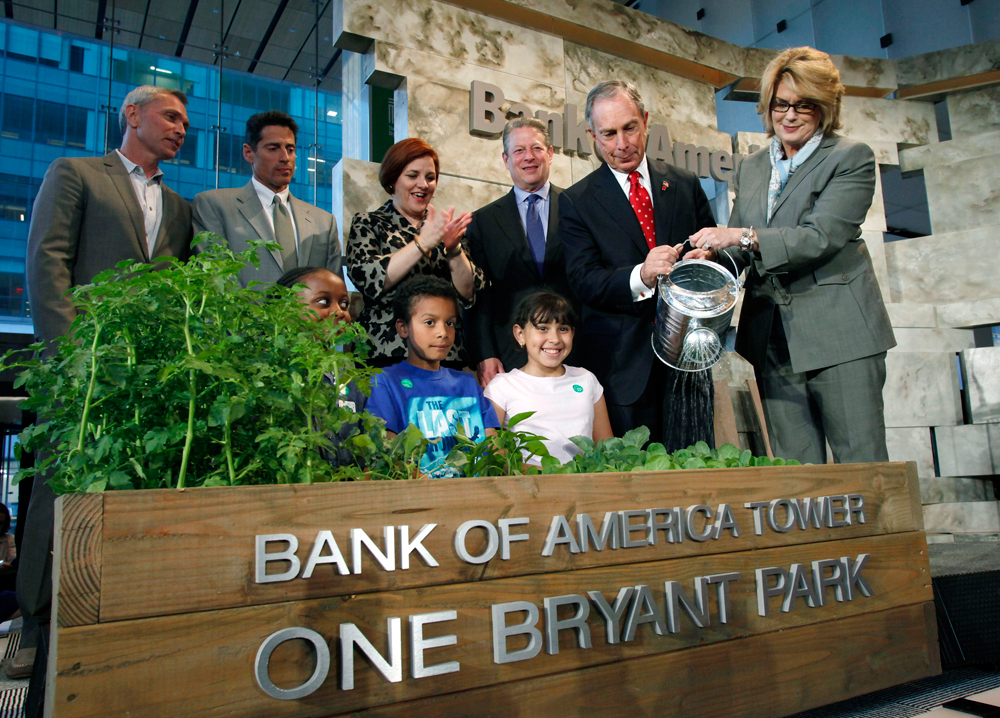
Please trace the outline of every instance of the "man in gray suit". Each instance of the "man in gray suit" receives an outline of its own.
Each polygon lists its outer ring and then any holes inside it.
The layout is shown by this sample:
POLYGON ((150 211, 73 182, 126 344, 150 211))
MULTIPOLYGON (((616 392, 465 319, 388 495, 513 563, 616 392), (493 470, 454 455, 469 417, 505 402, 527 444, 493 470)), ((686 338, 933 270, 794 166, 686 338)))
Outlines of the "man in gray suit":
MULTIPOLYGON (((119 117, 123 140, 121 148, 103 157, 58 158, 49 167, 34 203, 27 245, 26 278, 36 336, 47 343, 47 353, 55 352, 54 340, 67 334, 77 311, 65 293, 73 287, 90 283, 94 276, 124 260, 147 262, 169 256, 185 259, 191 251, 191 211, 189 203, 163 184, 158 162, 172 159, 181 148, 189 124, 185 106, 188 100, 183 93, 153 86, 141 86, 131 91, 123 101, 119 117)), ((45 650, 48 635, 51 589, 54 495, 41 474, 35 481, 27 514, 17 579, 17 596, 27 628, 37 625, 38 631, 27 630, 23 647, 11 664, 24 671, 37 664, 26 704, 26 716, 40 710, 40 692, 44 686, 45 650), (42 650, 36 654, 36 643, 42 650)))
POLYGON ((193 221, 195 233, 208 231, 222 236, 235 253, 248 249, 250 240, 264 239, 278 242, 280 250, 268 251, 260 246, 257 250, 261 268, 246 267, 239 274, 240 284, 245 287, 252 281, 274 282, 290 269, 307 266, 323 267, 340 276, 342 260, 341 248, 335 219, 330 213, 291 196, 288 186, 295 174, 297 125, 291 117, 279 111, 270 111, 252 115, 247 121, 243 151, 244 159, 253 166, 252 180, 242 188, 210 190, 197 195, 194 202, 193 221))

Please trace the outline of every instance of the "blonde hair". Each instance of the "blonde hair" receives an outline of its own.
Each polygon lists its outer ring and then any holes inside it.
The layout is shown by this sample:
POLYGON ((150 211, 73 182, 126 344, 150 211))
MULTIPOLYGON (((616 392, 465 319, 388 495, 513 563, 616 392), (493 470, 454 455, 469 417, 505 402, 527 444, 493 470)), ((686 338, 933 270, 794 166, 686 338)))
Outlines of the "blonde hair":
POLYGON ((844 87, 841 83, 839 72, 832 62, 829 55, 810 47, 799 47, 786 50, 773 59, 766 68, 761 78, 761 91, 757 111, 761 116, 767 135, 772 137, 775 133, 771 112, 771 106, 780 83, 784 80, 792 90, 803 99, 819 106, 821 117, 820 125, 824 135, 830 135, 842 127, 840 119, 844 87))

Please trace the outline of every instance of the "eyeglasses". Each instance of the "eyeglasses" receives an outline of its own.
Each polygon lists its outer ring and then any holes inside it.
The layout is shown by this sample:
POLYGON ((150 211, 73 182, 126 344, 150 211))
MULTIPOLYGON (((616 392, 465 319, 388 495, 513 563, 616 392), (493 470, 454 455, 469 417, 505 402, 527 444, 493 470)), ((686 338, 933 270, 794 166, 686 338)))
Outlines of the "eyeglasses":
POLYGON ((812 115, 819 109, 818 105, 812 102, 802 101, 792 104, 780 99, 774 99, 771 104, 771 111, 779 113, 786 113, 789 109, 794 108, 797 114, 808 115, 812 115))

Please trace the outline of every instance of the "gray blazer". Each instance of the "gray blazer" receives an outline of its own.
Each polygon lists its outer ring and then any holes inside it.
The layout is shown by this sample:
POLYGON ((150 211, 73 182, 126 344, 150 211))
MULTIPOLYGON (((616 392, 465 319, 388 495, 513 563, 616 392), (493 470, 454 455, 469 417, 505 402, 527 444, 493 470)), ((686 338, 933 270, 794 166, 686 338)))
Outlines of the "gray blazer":
MULTIPOLYGON (((192 221, 195 235, 205 230, 219 235, 227 240, 230 249, 236 253, 250 249, 249 241, 260 239, 275 242, 273 230, 265 215, 265 210, 251 181, 242 188, 212 190, 200 193, 195 197, 192 221)), ((299 238, 299 266, 314 266, 323 267, 340 276, 342 261, 341 247, 335 218, 328 212, 289 195, 291 207, 299 238)), ((262 248, 257 248, 261 268, 247 267, 239 272, 239 283, 245 287, 252 281, 275 282, 290 268, 283 267, 280 251, 269 252, 262 248)))
MULTIPOLYGON (((77 313, 65 294, 72 287, 91 283, 96 275, 123 260, 149 261, 142 211, 127 172, 118 155, 114 152, 102 157, 58 158, 48 168, 33 207, 26 257, 26 279, 36 336, 48 342, 67 333, 77 313)), ((170 256, 186 259, 190 254, 191 232, 191 206, 179 194, 162 185, 162 220, 154 247, 154 258, 170 256)))
MULTIPOLYGON (((865 242, 861 238, 861 225, 872 202, 875 185, 875 159, 867 144, 827 135, 813 154, 794 172, 776 201, 771 223, 767 226, 767 194, 771 168, 767 147, 745 159, 738 168, 733 187, 737 194, 729 227, 755 227, 759 240, 761 256, 750 263, 736 341, 736 351, 758 368, 763 365, 776 306, 787 340, 793 371, 802 373, 882 353, 896 344, 865 242)), ((727 251, 744 266, 749 262, 744 253, 735 248, 727 251)))

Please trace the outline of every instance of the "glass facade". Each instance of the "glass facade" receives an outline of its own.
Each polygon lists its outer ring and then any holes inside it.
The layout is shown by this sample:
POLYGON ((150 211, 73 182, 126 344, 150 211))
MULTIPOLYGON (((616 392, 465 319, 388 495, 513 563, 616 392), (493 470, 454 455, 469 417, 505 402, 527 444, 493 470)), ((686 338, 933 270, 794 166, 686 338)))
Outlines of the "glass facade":
POLYGON ((114 47, 96 42, 0 22, 0 274, 0 333, 31 333, 30 311, 24 286, 25 249, 33 202, 48 166, 56 157, 102 155, 122 142, 116 111, 107 123, 107 105, 119 108, 126 93, 137 85, 152 84, 186 92, 190 127, 182 149, 173 160, 160 164, 166 184, 190 201, 200 191, 220 187, 239 187, 250 181, 250 167, 242 158, 243 133, 247 117, 262 110, 275 109, 289 113, 299 125, 299 158, 291 192, 300 198, 332 211, 330 172, 342 155, 341 96, 337 93, 315 93, 313 89, 225 70, 184 61, 126 48, 114 47), (320 119, 314 135, 314 114, 320 119))

